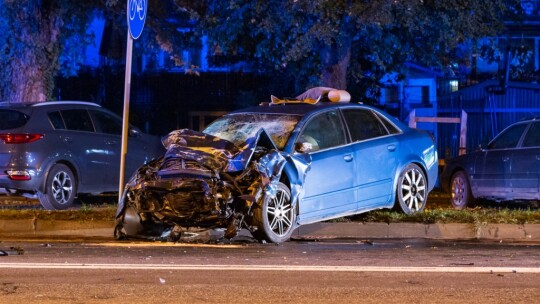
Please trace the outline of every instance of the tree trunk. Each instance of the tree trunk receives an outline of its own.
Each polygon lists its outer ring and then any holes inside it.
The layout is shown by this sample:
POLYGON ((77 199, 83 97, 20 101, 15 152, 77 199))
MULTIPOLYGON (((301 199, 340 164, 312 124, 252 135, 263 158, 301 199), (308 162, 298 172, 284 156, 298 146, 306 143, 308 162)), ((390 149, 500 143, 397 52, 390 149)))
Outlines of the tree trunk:
POLYGON ((350 62, 351 50, 350 46, 340 50, 335 50, 330 47, 326 47, 323 54, 323 58, 324 68, 323 68, 321 85, 327 87, 338 89, 347 89, 347 70, 350 62))
POLYGON ((59 36, 62 24, 61 12, 57 6, 56 1, 29 0, 24 2, 16 1, 5 5, 11 5, 9 12, 13 21, 12 32, 14 39, 20 41, 22 46, 13 45, 12 56, 9 63, 5 68, 9 69, 8 79, 5 79, 7 85, 2 99, 12 102, 32 101, 37 102, 50 99, 54 86, 54 79, 58 70, 58 61, 60 46, 59 36))
POLYGON ((343 14, 341 24, 340 35, 335 40, 333 44, 322 46, 322 61, 324 65, 322 73, 322 85, 325 86, 343 90, 347 89, 347 71, 350 63, 352 43, 352 38, 354 34, 354 27, 351 25, 350 18, 347 14, 343 14))

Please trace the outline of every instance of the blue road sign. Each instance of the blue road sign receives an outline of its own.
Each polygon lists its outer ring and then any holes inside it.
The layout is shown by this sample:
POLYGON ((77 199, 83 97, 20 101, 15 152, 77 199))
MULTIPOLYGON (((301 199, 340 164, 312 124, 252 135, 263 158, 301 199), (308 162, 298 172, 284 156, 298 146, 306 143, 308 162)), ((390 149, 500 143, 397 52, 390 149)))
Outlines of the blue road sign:
POLYGON ((143 30, 147 11, 147 0, 127 0, 127 17, 129 32, 133 39, 139 38, 143 30))

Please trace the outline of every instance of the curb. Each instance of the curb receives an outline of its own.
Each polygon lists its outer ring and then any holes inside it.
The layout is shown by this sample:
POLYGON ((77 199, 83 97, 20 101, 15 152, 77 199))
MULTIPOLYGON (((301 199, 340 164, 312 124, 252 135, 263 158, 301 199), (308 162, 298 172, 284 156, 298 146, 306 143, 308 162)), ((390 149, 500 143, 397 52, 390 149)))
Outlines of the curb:
POLYGON ((293 236, 298 237, 313 237, 322 236, 348 238, 416 238, 439 239, 451 240, 452 239, 467 239, 507 241, 525 241, 536 242, 540 241, 540 224, 527 224, 523 225, 503 224, 480 224, 482 225, 452 223, 448 224, 429 224, 407 223, 352 223, 317 223, 299 227, 293 236))
MULTIPOLYGON (((450 240, 455 239, 484 240, 531 242, 540 242, 540 224, 526 224, 522 225, 504 224, 484 224, 478 225, 449 223, 451 224, 380 223, 340 222, 341 223, 322 222, 299 227, 291 236, 296 239, 319 239, 342 238, 418 238, 450 240)), ((53 220, 24 219, 20 220, 0 220, 0 236, 16 238, 73 237, 90 238, 94 237, 105 238, 113 238, 114 221, 71 221, 53 220)))
POLYGON ((81 237, 113 237, 114 221, 76 221, 54 220, 23 219, 21 220, 4 220, 0 221, 0 236, 5 237, 19 237, 23 238, 60 236, 81 237))

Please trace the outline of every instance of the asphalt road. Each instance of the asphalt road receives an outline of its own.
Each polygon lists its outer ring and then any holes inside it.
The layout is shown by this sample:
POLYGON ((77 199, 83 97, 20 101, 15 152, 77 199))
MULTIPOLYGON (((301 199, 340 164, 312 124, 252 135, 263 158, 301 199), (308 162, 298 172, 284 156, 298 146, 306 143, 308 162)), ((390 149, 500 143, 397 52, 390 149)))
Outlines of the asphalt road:
POLYGON ((0 258, 0 303, 474 303, 536 303, 540 295, 540 244, 465 241, 448 241, 419 239, 327 240, 316 242, 294 241, 279 245, 254 243, 247 239, 229 243, 204 243, 118 242, 108 239, 89 239, 80 241, 60 240, 16 241, 0 242, 0 249, 11 254, 0 258))

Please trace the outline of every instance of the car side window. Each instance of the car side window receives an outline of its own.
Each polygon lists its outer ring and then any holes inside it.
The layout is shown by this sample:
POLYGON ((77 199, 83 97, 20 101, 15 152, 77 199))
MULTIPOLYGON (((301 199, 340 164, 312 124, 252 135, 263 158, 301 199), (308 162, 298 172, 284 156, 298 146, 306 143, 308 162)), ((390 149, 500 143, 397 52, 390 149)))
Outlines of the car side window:
POLYGON ((517 145, 524 131, 528 124, 518 124, 510 127, 505 130, 498 136, 489 144, 488 149, 502 149, 515 148, 517 145))
POLYGON ((59 111, 56 111, 48 113, 48 117, 50 122, 54 129, 58 130, 62 130, 66 128, 64 124, 64 122, 61 115, 59 111))
POLYGON ((329 111, 327 112, 321 113, 311 119, 304 128, 297 142, 306 142, 312 145, 311 151, 316 151, 346 144, 346 139, 342 125, 339 117, 337 111, 329 111))
POLYGON ((370 110, 364 109, 344 109, 343 112, 347 126, 349 130, 351 136, 351 140, 354 142, 378 137, 388 135, 388 132, 385 127, 377 117, 370 110))
POLYGON ((99 131, 103 133, 121 135, 122 131, 122 123, 115 117, 107 113, 98 111, 92 111, 92 114, 95 119, 96 127, 99 131))
POLYGON ((377 113, 376 112, 376 116, 379 117, 380 121, 383 123, 390 134, 396 134, 401 132, 401 130, 400 130, 394 125, 385 117, 377 113))
POLYGON ((540 145, 540 122, 536 123, 533 123, 527 132, 523 145, 525 147, 539 147, 540 145))
POLYGON ((73 109, 71 110, 62 110, 61 113, 63 119, 68 130, 84 131, 93 132, 95 131, 91 119, 87 110, 81 109, 73 109))

